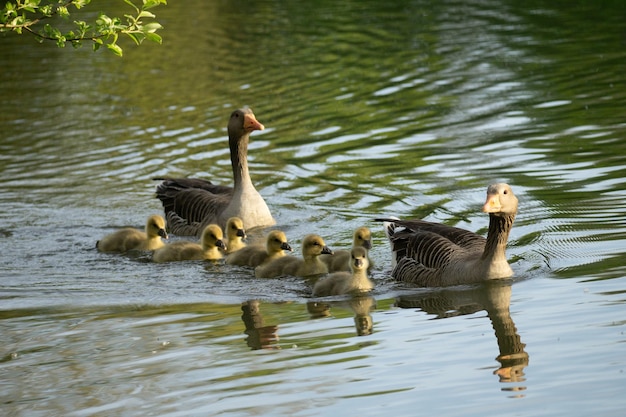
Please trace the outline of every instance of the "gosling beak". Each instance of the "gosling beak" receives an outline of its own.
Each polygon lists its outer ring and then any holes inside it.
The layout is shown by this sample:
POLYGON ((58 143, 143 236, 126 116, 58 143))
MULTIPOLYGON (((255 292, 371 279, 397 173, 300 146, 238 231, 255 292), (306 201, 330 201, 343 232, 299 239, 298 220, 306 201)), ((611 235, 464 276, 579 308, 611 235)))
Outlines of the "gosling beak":
POLYGON ((215 243, 215 245, 219 248, 224 249, 222 250, 227 250, 227 246, 226 245, 223 241, 224 240, 218 239, 215 243))
POLYGON ((253 114, 246 114, 244 117, 244 122, 243 126, 246 131, 250 132, 256 130, 264 130, 264 125, 259 122, 258 121, 253 114))
POLYGON ((168 236, 166 231, 164 230, 166 229, 159 229, 158 231, 158 235, 163 238, 166 239, 168 239, 168 236))
POLYGON ((323 254, 327 254, 331 255, 335 253, 332 250, 326 246, 323 246, 322 251, 321 253, 323 254))
POLYGON ((246 234, 244 230, 242 229, 238 229, 236 235, 242 238, 243 239, 247 238, 246 237, 246 234))
POLYGON ((359 258, 355 258, 357 259, 354 259, 354 263, 355 267, 359 268, 363 266, 363 260, 359 258))
POLYGON ((293 250, 291 246, 287 243, 286 242, 282 243, 281 246, 280 246, 282 250, 286 250, 292 252, 293 250))
POLYGON ((364 240, 363 247, 368 250, 369 250, 373 247, 372 246, 371 240, 366 240, 365 242, 364 240))

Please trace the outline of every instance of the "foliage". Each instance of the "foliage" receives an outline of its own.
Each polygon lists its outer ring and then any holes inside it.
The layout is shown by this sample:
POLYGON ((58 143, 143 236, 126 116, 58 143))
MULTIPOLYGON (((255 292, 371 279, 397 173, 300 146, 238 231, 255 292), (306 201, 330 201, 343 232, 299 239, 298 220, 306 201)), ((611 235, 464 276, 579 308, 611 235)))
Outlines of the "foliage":
POLYGON ((93 22, 88 22, 81 20, 74 20, 71 29, 65 30, 61 28, 65 22, 69 22, 71 14, 89 4, 92 0, 11 0, 6 2, 0 12, 0 32, 11 31, 20 34, 26 32, 36 36, 39 41, 43 42, 47 40, 56 42, 58 47, 63 47, 69 43, 75 47, 80 47, 83 41, 92 41, 94 51, 99 49, 103 45, 118 56, 122 56, 123 51, 117 42, 120 34, 128 35, 138 46, 146 39, 160 44, 163 39, 155 32, 163 27, 154 20, 156 16, 148 10, 163 4, 167 4, 166 0, 143 0, 140 6, 135 5, 132 0, 123 0, 126 4, 132 8, 134 14, 125 14, 121 17, 109 16, 101 12, 93 22), (148 24, 143 22, 148 19, 152 19, 148 24))

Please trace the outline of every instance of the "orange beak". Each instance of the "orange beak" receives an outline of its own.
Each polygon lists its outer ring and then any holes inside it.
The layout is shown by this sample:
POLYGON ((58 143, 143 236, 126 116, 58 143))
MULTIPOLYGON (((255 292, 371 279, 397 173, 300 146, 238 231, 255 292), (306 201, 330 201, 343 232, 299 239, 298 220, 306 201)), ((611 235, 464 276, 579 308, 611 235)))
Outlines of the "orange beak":
POLYGON ((256 130, 264 130, 264 125, 257 121, 257 120, 254 115, 250 114, 246 114, 244 120, 244 125, 243 125, 245 130, 250 132, 256 130))
POLYGON ((483 207, 482 211, 486 213, 496 213, 501 211, 501 205, 499 199, 499 195, 497 194, 492 194, 487 196, 487 199, 483 207))

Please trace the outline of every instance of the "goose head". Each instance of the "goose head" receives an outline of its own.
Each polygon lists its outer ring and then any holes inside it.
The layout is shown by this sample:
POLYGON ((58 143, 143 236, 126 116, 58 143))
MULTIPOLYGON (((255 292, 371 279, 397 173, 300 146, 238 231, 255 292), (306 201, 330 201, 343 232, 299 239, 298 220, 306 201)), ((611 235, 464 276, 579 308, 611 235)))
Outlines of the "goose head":
POLYGON ((274 230, 270 232, 267 238, 266 243, 267 252, 271 254, 272 253, 279 253, 285 250, 292 251, 292 247, 288 243, 287 238, 284 232, 279 230, 274 230))
POLYGON ((264 130, 264 125, 258 122, 252 110, 248 108, 234 110, 231 114, 228 125, 228 130, 229 136, 239 138, 256 130, 264 130))
POLYGON ((202 246, 205 251, 216 247, 225 250, 227 249, 227 247, 223 240, 223 234, 222 229, 218 225, 214 224, 210 224, 203 231, 201 240, 202 246))
POLYGON ((333 251, 328 248, 325 243, 322 237, 318 235, 313 234, 309 234, 304 237, 302 244, 302 254, 304 258, 316 257, 322 254, 333 254, 333 251))
POLYGON ((148 238, 154 238, 159 236, 165 239, 169 239, 165 229, 165 221, 163 217, 159 215, 153 215, 148 218, 146 225, 145 231, 148 238))
POLYGON ((372 246, 371 239, 371 232, 368 228, 363 226, 356 229, 353 236, 353 246, 355 247, 359 246, 369 250, 372 246))
POLYGON ((352 248, 351 253, 350 267, 353 271, 357 271, 366 270, 369 266, 368 258, 367 256, 367 252, 365 248, 361 246, 359 246, 352 248))
POLYGON ((489 185, 487 192, 487 198, 482 210, 486 213, 502 216, 509 215, 513 215, 517 213, 518 201, 511 188, 507 183, 497 183, 489 185))

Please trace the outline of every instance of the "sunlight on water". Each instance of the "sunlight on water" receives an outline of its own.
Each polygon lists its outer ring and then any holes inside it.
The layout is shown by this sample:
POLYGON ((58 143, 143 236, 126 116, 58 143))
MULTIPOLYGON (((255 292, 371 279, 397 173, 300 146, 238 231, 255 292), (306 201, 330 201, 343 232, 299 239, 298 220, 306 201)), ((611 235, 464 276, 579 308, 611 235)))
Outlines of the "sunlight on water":
MULTIPOLYGON (((624 385, 623 325, 626 226, 624 89, 623 6, 614 2, 557 7, 543 0, 526 3, 483 1, 473 4, 451 0, 435 4, 419 1, 410 3, 344 2, 339 3, 217 2, 170 4, 155 12, 165 28, 163 45, 126 46, 124 59, 84 50, 61 49, 9 34, 2 38, 3 74, 0 84, 0 166, 4 181, 0 202, 2 350, 0 364, 3 410, 7 415, 247 415, 413 415, 416 409, 439 415, 478 416, 507 412, 519 415, 617 415, 626 407, 621 390, 624 385), (373 231, 374 294, 361 298, 311 298, 311 282, 292 277, 259 281, 248 268, 202 262, 156 265, 147 254, 109 255, 96 252, 95 241, 125 225, 140 228, 148 215, 162 213, 152 177, 197 175, 225 185, 233 181, 225 125, 231 110, 249 105, 267 129, 252 134, 249 152, 251 176, 298 255, 303 235, 318 232, 333 249, 347 249, 355 229, 365 224, 373 231), (481 211, 487 184, 496 181, 510 182, 521 204, 506 250, 515 273, 513 282, 446 289, 414 289, 391 280, 390 250, 378 217, 424 218, 486 234, 488 219, 481 211)), ((263 231, 252 231, 249 240, 260 239, 263 231)))

